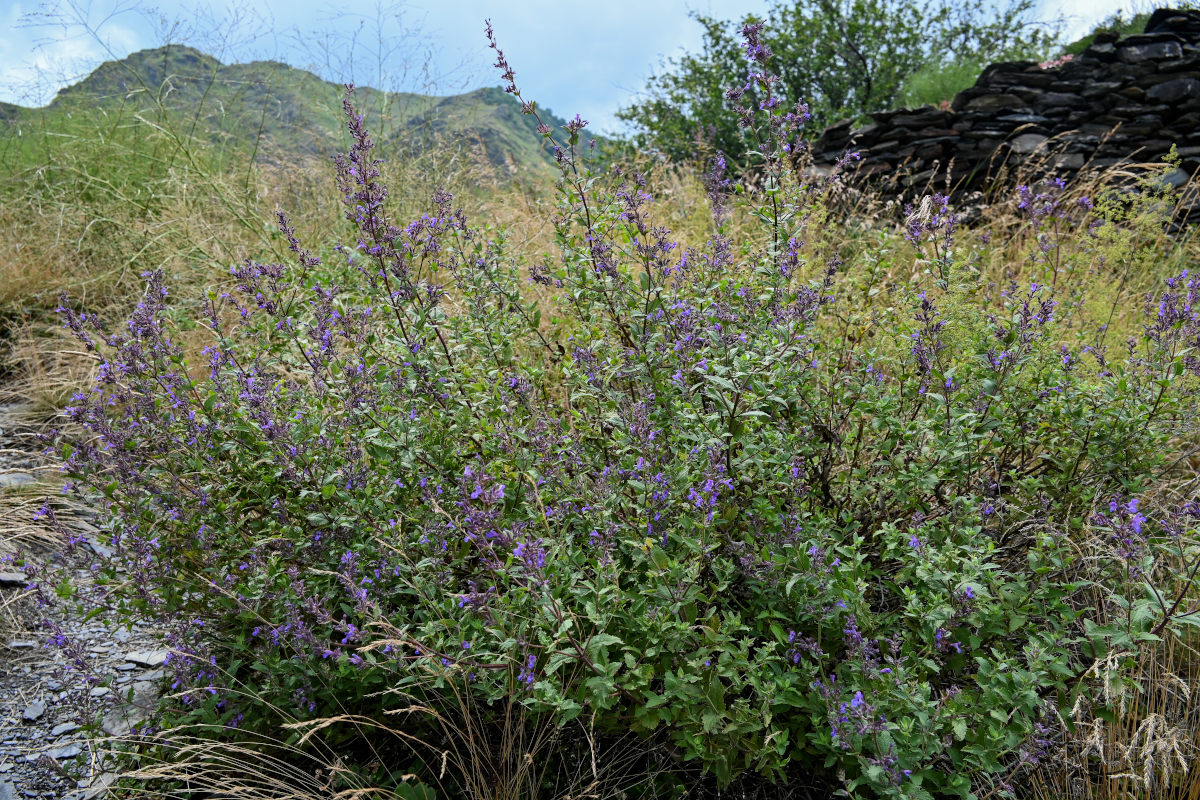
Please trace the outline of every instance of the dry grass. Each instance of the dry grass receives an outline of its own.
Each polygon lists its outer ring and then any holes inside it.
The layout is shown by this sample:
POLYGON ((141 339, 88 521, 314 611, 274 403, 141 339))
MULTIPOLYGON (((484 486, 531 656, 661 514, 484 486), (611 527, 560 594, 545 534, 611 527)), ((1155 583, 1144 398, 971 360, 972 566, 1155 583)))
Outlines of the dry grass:
POLYGON ((1080 699, 1061 720, 1065 738, 1023 781, 1026 791, 1021 795, 1040 800, 1126 800, 1133 797, 1157 800, 1195 800, 1200 797, 1200 773, 1192 769, 1200 744, 1200 703, 1193 703, 1193 695, 1200 691, 1200 651, 1170 636, 1159 646, 1135 652, 1114 653, 1097 663, 1090 678, 1105 688, 1104 706, 1093 707, 1080 699))
POLYGON ((547 715, 534 714, 514 700, 484 708, 461 684, 462 676, 444 675, 451 690, 443 707, 436 709, 393 689, 401 703, 384 721, 349 713, 281 725, 281 735, 292 734, 285 740, 247 733, 239 743, 224 741, 211 728, 174 728, 169 735, 146 738, 112 738, 93 741, 92 780, 116 768, 122 769, 119 784, 109 789, 116 798, 191 798, 200 796, 230 800, 431 800, 435 797, 462 797, 471 800, 525 800, 539 796, 548 800, 602 800, 622 795, 638 785, 647 788, 646 800, 655 798, 651 780, 662 771, 647 755, 654 746, 635 735, 600 740, 585 717, 559 729, 547 715), (324 738, 325 734, 347 727, 356 730, 360 741, 369 742, 374 754, 352 768, 324 738), (442 734, 437 741, 420 740, 406 731, 405 720, 417 714, 435 719, 442 734), (552 759, 564 760, 564 748, 577 767, 569 775, 549 775, 552 759), (422 775, 403 771, 402 763, 420 767, 422 775), (380 776, 391 789, 378 785, 363 773, 380 776))

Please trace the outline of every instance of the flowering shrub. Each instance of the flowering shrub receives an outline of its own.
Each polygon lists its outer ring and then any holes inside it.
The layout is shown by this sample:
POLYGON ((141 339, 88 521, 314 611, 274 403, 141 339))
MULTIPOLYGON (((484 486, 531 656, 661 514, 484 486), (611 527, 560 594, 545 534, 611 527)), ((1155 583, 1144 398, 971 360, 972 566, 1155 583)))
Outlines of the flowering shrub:
POLYGON ((1074 54, 1070 53, 1066 53, 1058 57, 1038 63, 1039 68, 1045 70, 1052 69, 1056 69, 1074 60, 1074 54))
MULTIPOLYGON (((981 294, 962 284, 953 213, 941 199, 909 214, 906 235, 936 274, 910 295, 868 263, 810 262, 828 183, 792 169, 806 110, 776 101, 755 25, 744 30, 756 105, 739 112, 760 143, 760 187, 746 192, 763 234, 749 241, 728 236, 727 205, 739 196, 715 163, 709 182, 716 223, 706 242, 682 243, 656 222, 646 178, 630 170, 588 175, 575 149, 584 121, 571 121, 561 142, 539 127, 562 167, 556 261, 531 264, 525 281, 500 232, 472 226, 447 194, 434 196, 429 214, 404 225, 391 220, 370 137, 348 96, 345 109, 353 146, 335 165, 354 239, 321 257, 303 247, 287 217, 278 217, 294 262, 236 266, 237 291, 206 298, 207 363, 191 365, 173 339, 163 275, 149 273, 145 297, 125 327, 111 332, 63 303, 70 329, 104 360, 97 385, 67 411, 89 434, 66 450, 76 488, 102 499, 115 557, 101 572, 111 606, 169 627, 175 690, 159 724, 210 723, 216 737, 276 728, 283 708, 308 721, 350 712, 360 724, 309 729, 358 753, 376 724, 403 728, 405 741, 437 741, 437 726, 421 714, 393 715, 416 700, 438 709, 465 695, 480 710, 515 705, 558 726, 583 718, 598 737, 632 731, 725 782, 748 770, 779 778, 796 765, 865 796, 961 796, 1005 782, 1042 752, 1057 731, 1054 708, 1072 704, 1095 661, 1171 634, 1188 616, 1198 505, 1155 505, 1155 476, 1192 413, 1200 340, 1195 278, 1181 274, 1150 304, 1144 335, 1112 354, 1088 338, 1097 329, 1041 282, 981 294)), ((509 91, 519 96, 510 67, 496 49, 509 91)))

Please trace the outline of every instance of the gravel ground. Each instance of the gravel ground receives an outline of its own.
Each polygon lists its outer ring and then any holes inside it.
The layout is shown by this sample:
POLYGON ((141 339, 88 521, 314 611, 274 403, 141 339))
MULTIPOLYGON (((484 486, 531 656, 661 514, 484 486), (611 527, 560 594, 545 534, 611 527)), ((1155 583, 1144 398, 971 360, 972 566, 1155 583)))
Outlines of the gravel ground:
MULTIPOLYGON (((0 800, 28 798, 99 798, 115 776, 104 769, 104 761, 85 735, 89 722, 107 736, 122 736, 145 717, 157 699, 166 653, 151 631, 106 624, 102 618, 86 620, 65 602, 47 609, 37 607, 24 575, 10 564, 0 564, 0 800), (79 671, 68 669, 69 655, 49 639, 59 631, 84 651, 90 673, 102 682, 97 687, 82 686, 79 671)), ((15 542, 35 559, 56 560, 52 535, 30 535, 30 508, 40 503, 39 497, 54 491, 55 470, 42 459, 35 427, 21 406, 0 405, 0 556, 15 542)), ((96 530, 80 519, 70 523, 86 533, 96 530)), ((88 571, 77 571, 78 581, 90 581, 88 571)), ((103 552, 102 544, 88 539, 94 552, 103 552)))

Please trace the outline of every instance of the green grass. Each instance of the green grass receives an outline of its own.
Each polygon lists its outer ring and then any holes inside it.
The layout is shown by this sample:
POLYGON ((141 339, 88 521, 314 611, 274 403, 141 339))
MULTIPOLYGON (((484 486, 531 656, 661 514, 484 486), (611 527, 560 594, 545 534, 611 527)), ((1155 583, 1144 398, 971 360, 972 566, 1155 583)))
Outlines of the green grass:
POLYGON ((962 61, 948 63, 927 65, 910 76, 905 82, 898 97, 898 101, 901 106, 912 108, 928 104, 936 105, 944 101, 952 100, 956 93, 973 86, 985 65, 974 61, 962 61))
MULTIPOLYGON (((40 109, 0 104, 0 338, 11 338, 15 328, 56 305, 61 290, 100 307, 137 293, 141 271, 164 266, 177 282, 219 281, 231 264, 246 257, 283 256, 272 218, 275 205, 320 222, 322 235, 341 221, 341 209, 323 199, 332 175, 328 157, 347 146, 341 103, 345 89, 306 71, 270 61, 228 65, 189 47, 170 46, 137 52, 120 61, 108 61, 40 109)), ((552 155, 542 147, 533 118, 520 113, 519 103, 499 89, 487 88, 446 98, 363 88, 357 89, 357 102, 379 139, 378 153, 403 196, 396 199, 400 213, 421 213, 435 187, 485 194, 493 180, 514 180, 517 185, 548 184, 554 172, 552 155)), ((562 125, 566 122, 543 111, 547 124, 562 125)))
MULTIPOLYGON (((343 145, 341 104, 344 88, 306 71, 271 61, 226 65, 192 47, 170 46, 136 52, 121 61, 105 62, 83 81, 66 88, 45 108, 27 109, 9 105, 0 106, 0 119, 6 126, 0 151, 0 170, 6 171, 50 160, 59 145, 47 138, 76 135, 81 125, 95 124, 97 135, 133 119, 143 124, 168 126, 189 146, 200 144, 222 158, 245 158, 279 164, 303 156, 327 156, 343 145)), ((438 146, 468 148, 480 144, 491 162, 522 167, 551 167, 552 155, 539 147, 533 119, 520 114, 517 102, 499 89, 487 88, 449 97, 387 92, 365 87, 358 89, 358 101, 378 139, 383 158, 438 146)), ((565 121, 543 111, 548 124, 562 126, 565 121)))
POLYGON ((1062 50, 1063 54, 1079 55, 1094 42, 1097 35, 1103 32, 1115 32, 1122 37, 1144 32, 1145 27, 1151 12, 1145 11, 1130 13, 1123 10, 1119 10, 1096 25, 1090 33, 1066 45, 1062 50))

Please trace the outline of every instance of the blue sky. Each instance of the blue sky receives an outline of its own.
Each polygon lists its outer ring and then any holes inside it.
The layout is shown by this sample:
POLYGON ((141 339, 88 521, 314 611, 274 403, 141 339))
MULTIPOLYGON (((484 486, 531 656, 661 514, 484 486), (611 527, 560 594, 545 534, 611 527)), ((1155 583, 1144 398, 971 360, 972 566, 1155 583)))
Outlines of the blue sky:
MULTIPOLYGON (((563 116, 581 115, 601 131, 618 129, 615 111, 629 102, 664 59, 700 45, 700 27, 688 16, 691 9, 727 19, 765 11, 766 0, 405 0, 399 3, 371 0, 342 4, 351 12, 336 12, 328 0, 162 0, 156 4, 126 0, 0 0, 0 99, 31 106, 46 103, 59 88, 78 79, 106 59, 172 41, 194 44, 227 62, 271 58, 316 71, 333 80, 353 79, 360 84, 447 94, 498 83, 483 34, 484 19, 490 17, 524 94, 563 116)), ((1069 32, 1083 29, 1120 8, 1130 8, 1130 0, 1041 0, 1042 17, 1064 16, 1069 32)))

